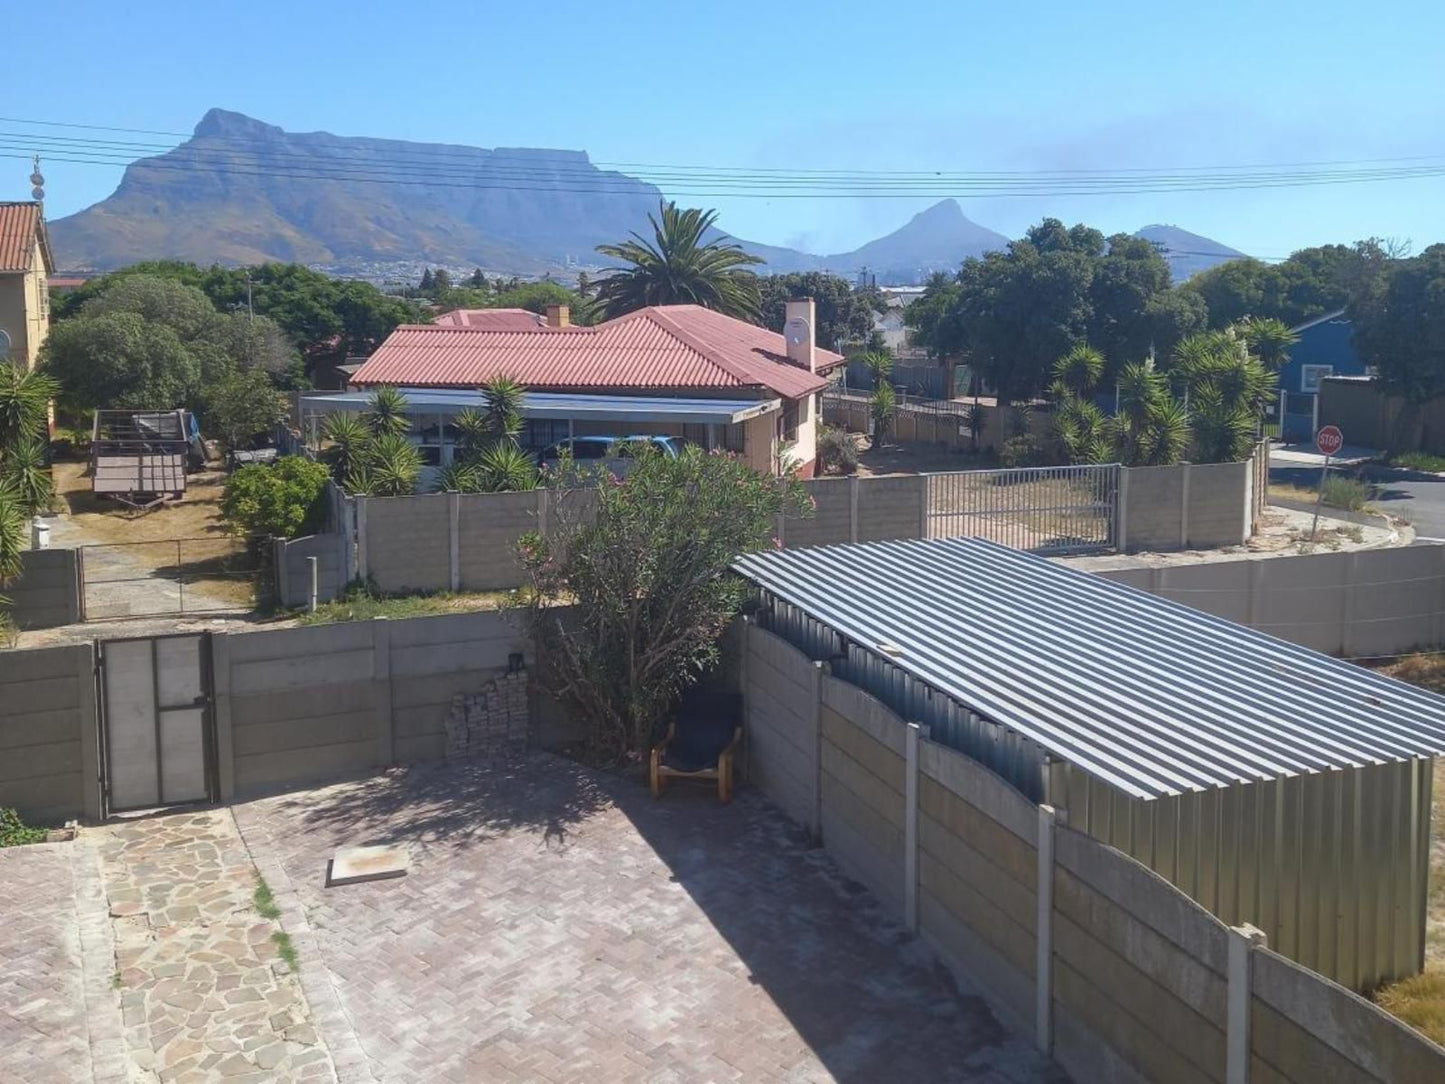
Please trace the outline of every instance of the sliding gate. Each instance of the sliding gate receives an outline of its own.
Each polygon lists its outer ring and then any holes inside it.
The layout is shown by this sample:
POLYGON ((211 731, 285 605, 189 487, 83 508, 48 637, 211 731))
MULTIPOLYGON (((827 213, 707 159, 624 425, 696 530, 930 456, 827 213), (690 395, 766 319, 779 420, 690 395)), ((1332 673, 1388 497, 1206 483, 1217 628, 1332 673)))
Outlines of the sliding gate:
POLYGON ((215 743, 210 676, 211 666, 209 633, 100 641, 100 689, 105 813, 211 800, 216 798, 215 743))

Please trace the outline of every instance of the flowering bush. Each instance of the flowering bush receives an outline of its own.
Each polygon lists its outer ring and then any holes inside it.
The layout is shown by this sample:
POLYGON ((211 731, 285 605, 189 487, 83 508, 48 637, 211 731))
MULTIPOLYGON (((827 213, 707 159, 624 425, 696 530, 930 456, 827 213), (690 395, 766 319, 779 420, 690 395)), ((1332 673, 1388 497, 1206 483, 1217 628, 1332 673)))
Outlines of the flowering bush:
POLYGON ((598 478, 593 486, 561 494, 549 535, 530 534, 519 542, 518 555, 530 577, 529 615, 547 688, 586 725, 589 757, 598 763, 616 763, 645 750, 685 689, 716 663, 718 639, 741 607, 746 585, 728 570, 736 556, 772 545, 779 514, 809 516, 811 499, 795 477, 781 480, 758 473, 733 456, 710 455, 691 447, 675 459, 645 447, 624 479, 598 478))

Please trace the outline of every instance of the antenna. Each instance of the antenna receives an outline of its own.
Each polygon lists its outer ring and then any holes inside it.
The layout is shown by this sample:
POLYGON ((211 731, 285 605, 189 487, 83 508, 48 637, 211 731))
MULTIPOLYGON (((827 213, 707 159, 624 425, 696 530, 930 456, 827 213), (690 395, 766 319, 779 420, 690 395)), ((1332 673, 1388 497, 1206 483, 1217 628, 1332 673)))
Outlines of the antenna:
POLYGON ((37 153, 33 158, 33 170, 30 179, 32 185, 31 194, 36 201, 43 201, 45 195, 44 188, 44 177, 41 172, 41 158, 37 153))

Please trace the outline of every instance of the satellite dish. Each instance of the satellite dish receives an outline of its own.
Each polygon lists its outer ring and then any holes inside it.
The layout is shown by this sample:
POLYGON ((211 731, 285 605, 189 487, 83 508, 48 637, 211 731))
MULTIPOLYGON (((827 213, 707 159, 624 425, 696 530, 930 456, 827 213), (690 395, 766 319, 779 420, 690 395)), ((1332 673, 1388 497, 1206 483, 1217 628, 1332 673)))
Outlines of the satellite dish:
POLYGON ((785 338, 789 345, 804 345, 810 340, 811 330, 808 320, 800 317, 793 317, 786 322, 784 332, 785 338))

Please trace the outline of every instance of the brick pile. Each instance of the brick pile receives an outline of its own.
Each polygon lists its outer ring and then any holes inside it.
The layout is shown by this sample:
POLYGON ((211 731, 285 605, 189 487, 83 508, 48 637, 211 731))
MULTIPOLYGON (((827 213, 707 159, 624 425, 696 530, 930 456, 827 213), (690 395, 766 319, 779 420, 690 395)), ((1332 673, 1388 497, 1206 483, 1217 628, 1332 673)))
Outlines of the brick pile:
POLYGON ((526 670, 519 670, 494 679, 476 694, 456 694, 445 720, 446 758, 501 758, 525 752, 529 726, 526 670))

